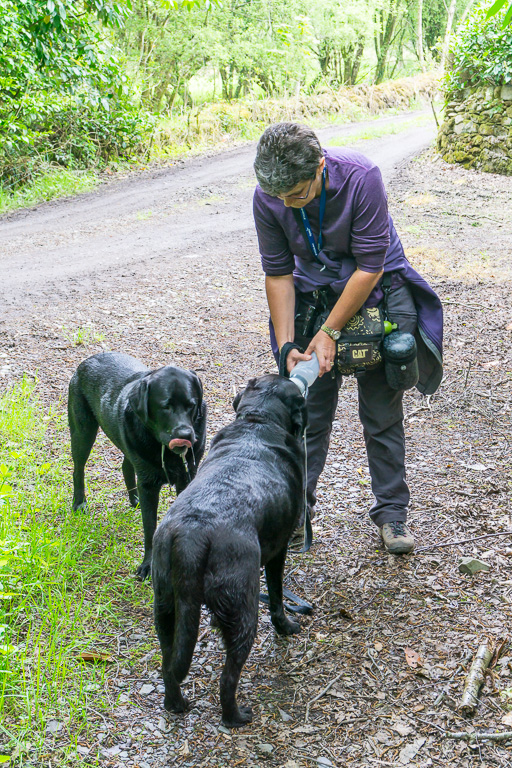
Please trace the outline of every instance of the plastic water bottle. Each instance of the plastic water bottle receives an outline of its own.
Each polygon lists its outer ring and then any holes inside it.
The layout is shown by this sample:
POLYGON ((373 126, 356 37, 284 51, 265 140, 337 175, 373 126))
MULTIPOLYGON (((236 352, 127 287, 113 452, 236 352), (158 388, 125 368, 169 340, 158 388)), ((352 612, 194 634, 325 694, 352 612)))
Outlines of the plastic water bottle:
POLYGON ((313 352, 310 361, 300 361, 292 370, 289 376, 290 380, 296 384, 303 396, 307 396, 307 391, 317 378, 319 373, 319 363, 315 352, 313 352))

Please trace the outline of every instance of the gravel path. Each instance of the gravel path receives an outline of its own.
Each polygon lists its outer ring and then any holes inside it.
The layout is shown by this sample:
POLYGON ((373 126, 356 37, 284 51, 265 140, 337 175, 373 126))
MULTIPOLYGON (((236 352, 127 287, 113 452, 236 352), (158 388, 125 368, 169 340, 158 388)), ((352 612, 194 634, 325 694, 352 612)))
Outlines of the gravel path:
MULTIPOLYGON (((372 499, 352 379, 342 389, 329 460, 320 484, 314 548, 305 556, 290 555, 287 584, 316 605, 313 617, 302 620, 303 632, 288 642, 276 638, 264 609, 255 646, 242 675, 240 697, 254 706, 254 724, 233 734, 219 727, 218 681, 223 653, 204 615, 187 689, 195 707, 183 717, 168 717, 162 708, 162 680, 150 609, 126 617, 126 630, 117 640, 125 658, 106 681, 111 708, 98 718, 91 712, 91 739, 78 742, 81 764, 105 767, 238 766, 297 768, 308 766, 454 766, 460 768, 511 765, 511 741, 467 743, 446 738, 444 731, 510 731, 502 722, 512 686, 512 649, 507 644, 485 687, 476 716, 468 723, 456 710, 470 661, 482 639, 506 636, 512 617, 512 536, 493 535, 511 530, 510 497, 511 330, 512 326, 510 209, 512 198, 509 179, 446 166, 430 150, 404 163, 432 137, 432 129, 418 128, 412 134, 366 143, 362 149, 384 166, 392 214, 410 260, 434 285, 446 303, 446 377, 438 395, 425 399, 414 393, 406 395, 408 448, 407 471, 412 493, 411 524, 420 548, 412 557, 397 558, 384 554, 366 513, 372 499), (458 573, 458 558, 472 554, 490 563, 491 571, 469 578, 458 573), (419 655, 416 666, 410 664, 409 647, 419 655)), ((39 391, 48 403, 65 397, 66 383, 80 359, 103 348, 128 351, 153 367, 170 362, 197 370, 203 379, 210 410, 209 436, 232 419, 231 395, 252 376, 275 370, 268 346, 267 312, 250 211, 252 146, 121 181, 90 195, 7 217, 0 226, 6 298, 0 325, 0 374, 6 386, 24 372, 39 374, 39 391), (75 347, 70 340, 85 328, 89 343, 75 347)), ((50 756, 59 745, 58 732, 47 742, 50 756)))

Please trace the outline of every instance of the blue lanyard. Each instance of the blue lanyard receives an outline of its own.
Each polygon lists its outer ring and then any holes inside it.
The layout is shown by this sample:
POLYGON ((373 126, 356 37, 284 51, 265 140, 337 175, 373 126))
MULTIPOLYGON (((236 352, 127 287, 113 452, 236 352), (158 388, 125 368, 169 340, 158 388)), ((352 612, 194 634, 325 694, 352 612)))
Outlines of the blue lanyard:
POLYGON ((326 184, 325 186, 326 173, 325 166, 322 173, 322 187, 320 199, 319 214, 319 232, 318 245, 317 243, 310 225, 308 216, 305 210, 305 207, 300 208, 300 213, 310 248, 316 261, 322 265, 322 269, 326 268, 324 263, 320 260, 319 255, 322 249, 323 238, 322 237, 322 227, 326 204, 326 184))

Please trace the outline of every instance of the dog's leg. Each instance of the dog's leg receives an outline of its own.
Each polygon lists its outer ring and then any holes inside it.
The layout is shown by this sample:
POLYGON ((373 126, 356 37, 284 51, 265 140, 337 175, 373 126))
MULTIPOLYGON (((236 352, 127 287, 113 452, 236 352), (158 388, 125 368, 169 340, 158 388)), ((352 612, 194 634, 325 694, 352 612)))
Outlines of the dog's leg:
POLYGON ((265 566, 265 572, 268 590, 271 619, 277 633, 286 636, 300 632, 300 624, 289 619, 285 614, 283 604, 283 579, 284 567, 287 551, 286 545, 275 557, 267 562, 265 566))
POLYGON ((122 465, 122 470, 124 479, 128 493, 131 506, 136 507, 139 503, 139 499, 137 494, 135 470, 132 464, 127 457, 124 457, 122 465))
MULTIPOLYGON (((191 650, 189 654, 181 653, 177 664, 176 655, 172 649, 176 647, 175 640, 175 634, 176 620, 173 594, 167 594, 162 602, 159 598, 155 589, 155 602, 154 611, 155 625, 162 652, 162 671, 165 687, 164 708, 170 712, 179 713, 186 711, 189 706, 189 702, 181 693, 180 684, 188 672, 197 634, 190 639, 191 650)), ((184 638, 178 638, 178 642, 184 638)))
POLYGON ((139 479, 137 485, 139 502, 142 516, 144 535, 144 558, 142 563, 137 569, 136 574, 140 580, 145 580, 150 574, 151 567, 152 547, 153 536, 156 529, 158 504, 160 490, 160 486, 149 485, 141 483, 139 479))
POLYGON ((220 696, 222 711, 222 724, 230 728, 240 727, 252 721, 252 711, 250 707, 237 705, 236 692, 242 668, 251 650, 257 630, 259 591, 259 547, 239 549, 236 555, 231 547, 229 553, 225 550, 222 557, 215 563, 210 562, 215 577, 208 589, 207 604, 214 613, 226 647, 226 659, 220 681, 220 696))
POLYGON ((68 416, 71 439, 71 449, 73 464, 73 511, 85 506, 86 499, 85 492, 85 466, 98 432, 98 423, 86 400, 80 392, 77 380, 73 376, 69 386, 68 409, 68 416))

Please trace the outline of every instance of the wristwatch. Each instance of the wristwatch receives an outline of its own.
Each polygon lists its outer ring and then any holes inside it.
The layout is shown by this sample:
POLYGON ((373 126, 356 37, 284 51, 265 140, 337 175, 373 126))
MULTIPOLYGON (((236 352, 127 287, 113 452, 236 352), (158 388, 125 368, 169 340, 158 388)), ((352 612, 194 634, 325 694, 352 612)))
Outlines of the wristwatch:
POLYGON ((337 341, 340 337, 341 335, 341 331, 333 329, 327 325, 323 324, 320 330, 321 330, 327 334, 333 341, 337 341))

